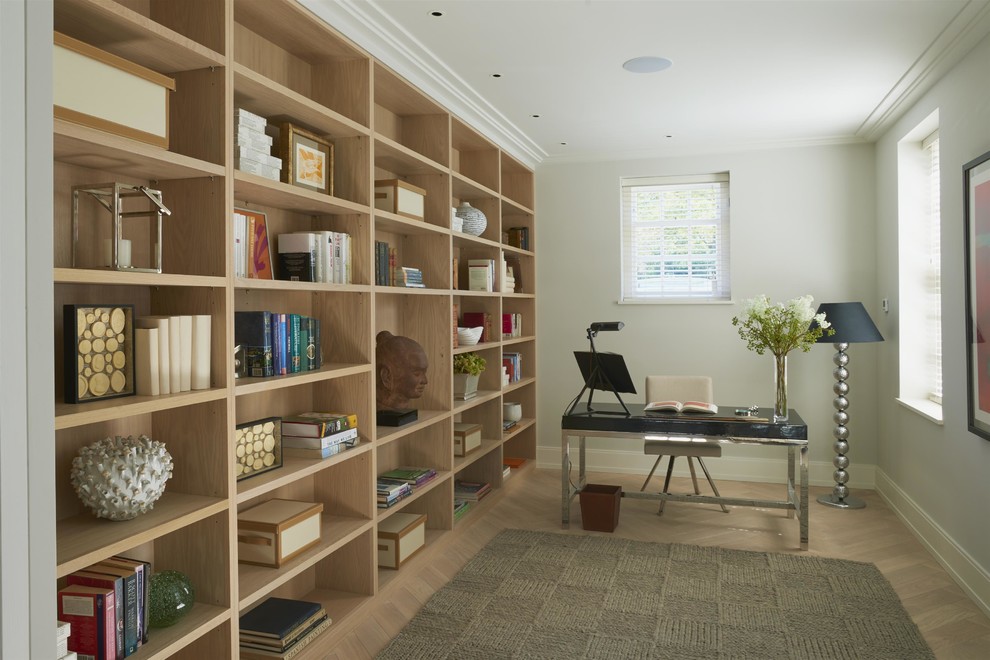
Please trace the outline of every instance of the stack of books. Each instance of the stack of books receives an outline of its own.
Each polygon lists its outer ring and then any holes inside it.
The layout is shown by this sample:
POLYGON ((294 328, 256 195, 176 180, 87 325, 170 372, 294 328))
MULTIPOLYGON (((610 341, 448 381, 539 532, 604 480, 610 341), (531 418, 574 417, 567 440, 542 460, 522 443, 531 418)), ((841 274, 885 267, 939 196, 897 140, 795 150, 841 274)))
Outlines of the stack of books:
POLYGON ((458 479, 455 482, 455 492, 454 490, 455 499, 461 499, 469 501, 479 501, 488 494, 491 490, 490 484, 481 482, 471 482, 458 479))
POLYGON ((354 447, 360 442, 358 431, 356 414, 329 412, 308 412, 297 415, 282 417, 282 446, 284 455, 302 458, 321 459, 330 457, 354 447))
POLYGON ((464 499, 458 499, 460 498, 454 500, 454 507, 453 512, 455 521, 463 517, 465 513, 469 510, 470 506, 470 502, 464 499))
POLYGON ((235 108, 236 129, 235 138, 235 167, 239 170, 279 182, 282 165, 281 159, 271 156, 270 152, 274 139, 266 133, 268 123, 266 118, 250 112, 242 108, 235 108))
POLYGON ((70 652, 68 649, 68 640, 71 633, 71 624, 67 622, 58 621, 56 631, 56 657, 59 660, 76 660, 77 656, 76 652, 70 652))
POLYGON ((411 485, 403 481, 378 477, 376 486, 377 488, 377 507, 383 509, 392 507, 401 500, 411 495, 413 491, 411 485))
POLYGON ((411 267, 401 266, 396 269, 395 276, 395 286, 413 288, 425 288, 422 273, 420 269, 411 267))
POLYGON ((321 369, 322 364, 321 337, 321 325, 319 319, 298 314, 263 311, 235 311, 235 342, 243 349, 244 377, 269 377, 321 369))
POLYGON ((510 293, 515 292, 515 279, 513 267, 508 265, 504 257, 501 262, 502 266, 502 282, 501 291, 510 293))
POLYGON ((58 620, 69 624, 71 631, 66 648, 84 657, 109 660, 129 656, 148 641, 149 611, 147 604, 150 591, 150 563, 119 557, 112 557, 99 563, 69 574, 66 579, 66 586, 58 591, 58 620))
POLYGON ((135 390, 138 395, 149 396, 180 393, 185 391, 210 389, 211 383, 211 351, 212 317, 208 315, 181 315, 171 316, 157 315, 138 317, 134 323, 134 334, 133 357, 135 364, 135 390))
POLYGON ((429 468, 405 466, 401 466, 378 475, 382 478, 399 481, 407 483, 414 488, 421 486, 435 478, 437 474, 436 470, 429 468))
POLYGON ((240 657, 246 660, 256 660, 272 658, 288 659, 293 657, 300 652, 332 623, 325 610, 319 603, 272 597, 240 617, 239 634, 240 657))

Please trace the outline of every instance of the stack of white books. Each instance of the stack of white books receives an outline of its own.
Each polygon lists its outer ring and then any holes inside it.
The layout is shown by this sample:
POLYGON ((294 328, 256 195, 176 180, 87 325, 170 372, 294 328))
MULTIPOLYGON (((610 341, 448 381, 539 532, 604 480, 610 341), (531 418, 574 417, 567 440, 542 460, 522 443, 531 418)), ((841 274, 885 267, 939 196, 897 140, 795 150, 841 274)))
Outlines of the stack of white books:
POLYGON ((276 181, 280 180, 282 164, 281 159, 271 155, 273 138, 266 134, 267 119, 238 107, 235 111, 236 132, 235 137, 235 167, 240 170, 276 181))
POLYGON ((138 318, 135 323, 134 350, 136 389, 138 395, 155 396, 210 388, 211 334, 211 315, 181 315, 177 316, 151 316, 138 318))
POLYGON ((68 642, 71 632, 71 624, 67 622, 58 621, 56 632, 56 658, 59 660, 77 660, 77 653, 73 651, 68 651, 68 642))

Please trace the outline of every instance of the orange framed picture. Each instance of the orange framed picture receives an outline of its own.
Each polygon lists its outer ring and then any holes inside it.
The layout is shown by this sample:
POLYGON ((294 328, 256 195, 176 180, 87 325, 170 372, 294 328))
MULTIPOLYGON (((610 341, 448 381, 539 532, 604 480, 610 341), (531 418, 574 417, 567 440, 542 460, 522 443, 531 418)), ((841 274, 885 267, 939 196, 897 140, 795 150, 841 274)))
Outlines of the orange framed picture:
POLYGON ((333 144, 321 137, 289 122, 282 122, 279 126, 279 154, 283 163, 282 176, 284 182, 328 195, 333 195, 333 144))

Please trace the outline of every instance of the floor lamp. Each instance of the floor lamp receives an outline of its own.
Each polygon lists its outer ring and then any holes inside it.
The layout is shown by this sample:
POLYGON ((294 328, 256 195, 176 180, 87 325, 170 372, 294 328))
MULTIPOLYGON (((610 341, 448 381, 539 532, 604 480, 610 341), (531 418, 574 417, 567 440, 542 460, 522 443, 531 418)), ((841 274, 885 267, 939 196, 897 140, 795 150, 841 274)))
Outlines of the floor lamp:
POLYGON ((835 485, 832 492, 818 497, 817 501, 822 504, 839 508, 856 509, 865 507, 865 501, 850 495, 847 485, 849 460, 846 455, 848 451, 848 397, 848 356, 846 351, 850 343, 859 343, 883 341, 884 340, 861 302, 843 302, 839 303, 822 303, 816 313, 824 313, 826 320, 836 332, 830 336, 824 335, 819 339, 818 343, 833 343, 836 352, 833 358, 835 383, 832 390, 836 396, 833 400, 835 426, 833 430, 835 456, 833 460, 835 485))

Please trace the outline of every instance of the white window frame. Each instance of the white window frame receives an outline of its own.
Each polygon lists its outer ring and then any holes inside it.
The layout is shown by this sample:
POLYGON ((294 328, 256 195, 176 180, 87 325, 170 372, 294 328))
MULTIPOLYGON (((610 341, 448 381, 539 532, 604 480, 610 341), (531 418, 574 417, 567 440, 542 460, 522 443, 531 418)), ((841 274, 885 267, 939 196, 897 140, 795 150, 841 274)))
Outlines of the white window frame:
MULTIPOLYGON (((729 261, 729 172, 712 174, 650 177, 624 177, 620 179, 621 257, 620 303, 706 303, 731 301, 729 261), (689 253, 676 255, 680 260, 687 262, 687 268, 692 269, 696 263, 715 259, 714 269, 715 275, 710 284, 701 283, 701 288, 693 288, 700 278, 672 276, 665 277, 662 263, 660 273, 652 286, 645 286, 640 274, 643 268, 657 268, 656 264, 645 266, 643 253, 647 248, 637 239, 638 229, 710 227, 714 225, 715 254, 710 256, 689 253), (643 220, 637 220, 632 196, 638 192, 680 191, 708 188, 716 194, 715 216, 700 216, 687 211, 687 217, 677 217, 677 212, 671 209, 670 217, 664 217, 664 209, 660 206, 656 217, 643 220)), ((653 253, 652 262, 658 257, 653 253)))

